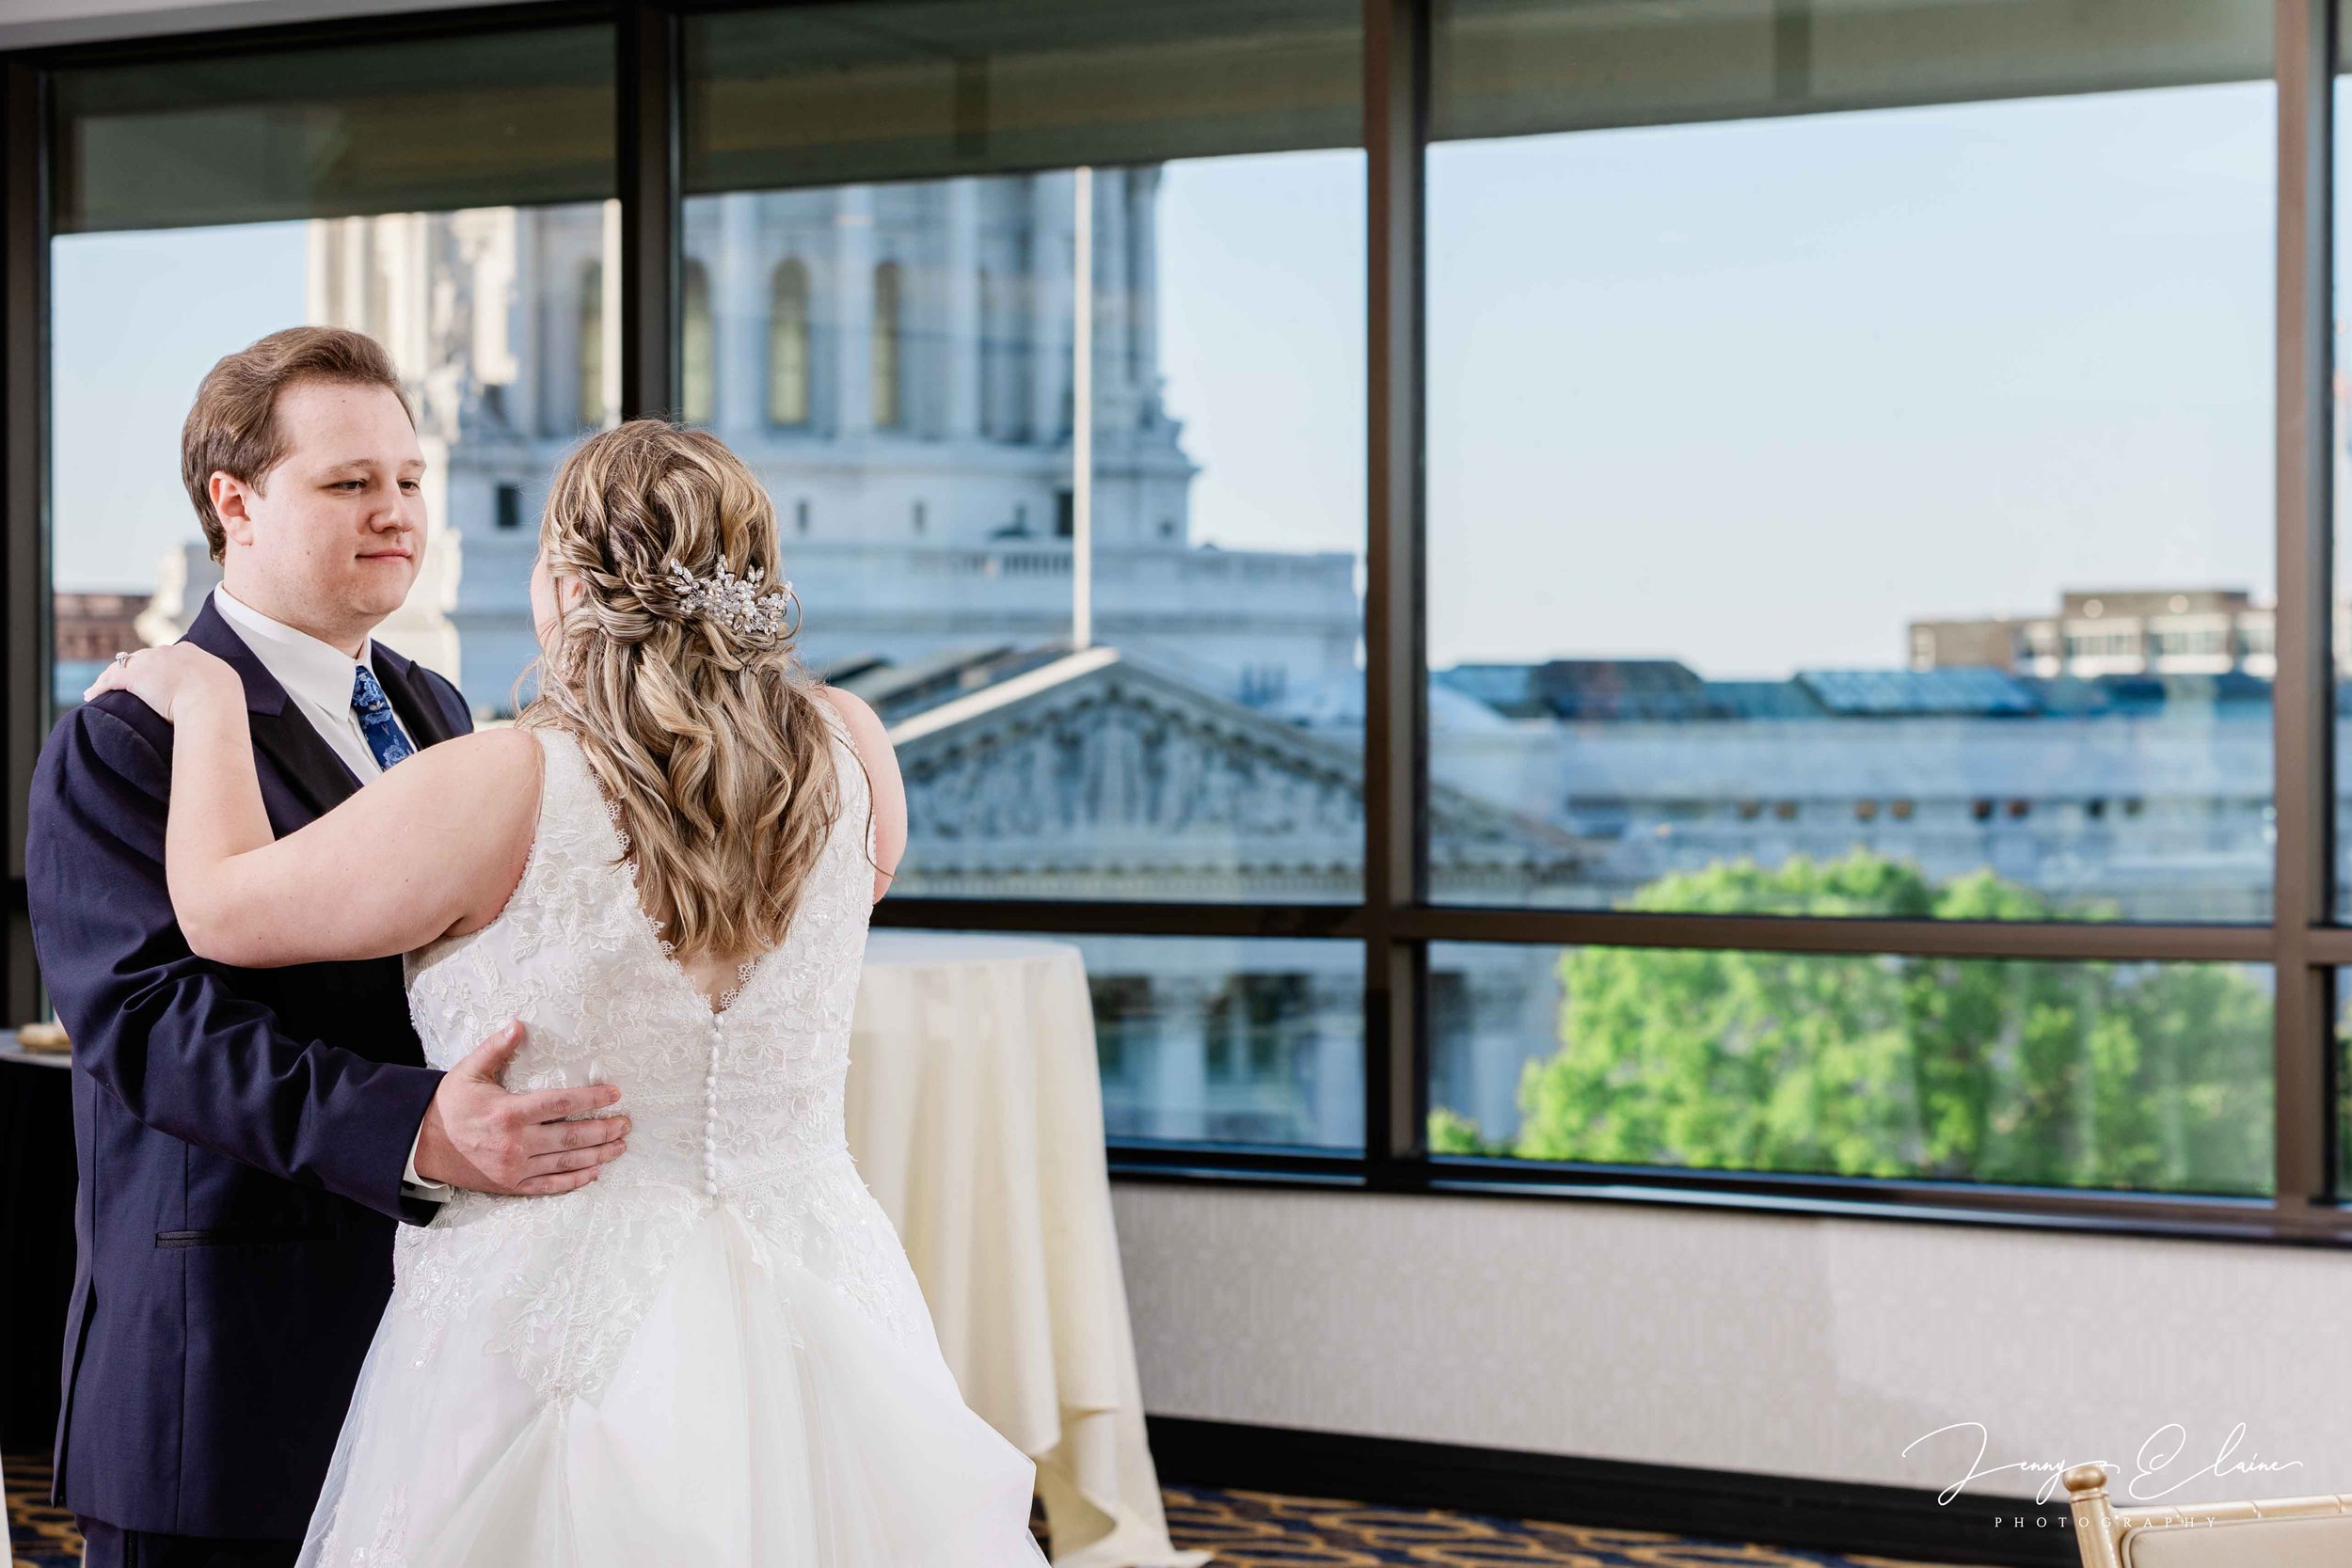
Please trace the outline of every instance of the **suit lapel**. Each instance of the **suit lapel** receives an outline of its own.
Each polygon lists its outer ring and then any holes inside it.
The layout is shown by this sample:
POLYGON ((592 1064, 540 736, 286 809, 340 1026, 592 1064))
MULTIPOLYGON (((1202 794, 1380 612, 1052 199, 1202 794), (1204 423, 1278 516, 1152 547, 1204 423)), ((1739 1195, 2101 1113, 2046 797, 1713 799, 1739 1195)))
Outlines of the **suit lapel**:
POLYGON ((245 686, 249 726, 257 752, 269 758, 289 786, 315 815, 324 815, 360 787, 360 782, 290 700, 285 690, 217 611, 208 596, 184 638, 227 661, 237 671, 245 686))

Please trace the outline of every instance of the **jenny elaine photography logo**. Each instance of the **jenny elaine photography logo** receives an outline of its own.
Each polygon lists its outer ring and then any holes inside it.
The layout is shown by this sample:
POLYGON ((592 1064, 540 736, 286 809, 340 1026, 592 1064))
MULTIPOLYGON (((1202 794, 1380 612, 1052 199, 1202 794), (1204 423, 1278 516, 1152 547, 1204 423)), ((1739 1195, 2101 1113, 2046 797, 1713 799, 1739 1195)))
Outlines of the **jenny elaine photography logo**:
MULTIPOLYGON (((1951 1504, 1970 1482, 2010 1472, 2042 1477, 2032 1501, 2044 1504, 2060 1496, 2062 1473, 2079 1465, 2095 1464, 2109 1475, 2109 1498, 2123 1505, 2158 1501, 2200 1479, 2262 1476, 2302 1468, 2301 1460, 2265 1460, 2245 1452, 2246 1422, 2236 1423, 2221 1441, 2212 1460, 2199 1466, 2201 1451, 2192 1451, 2187 1428, 2177 1421, 2160 1426, 2141 1443, 2130 1468, 2110 1460, 2083 1458, 2032 1459, 1988 1465, 1989 1428, 1984 1422, 1963 1421, 1937 1428, 1913 1440, 1902 1451, 1903 1457, 1940 1438, 1938 1449, 1965 1453, 1973 1440, 1974 1452, 1966 1455, 1964 1473, 1937 1494, 1939 1506, 1951 1504)), ((1995 1515, 1995 1525, 2049 1528, 2043 1515, 1995 1515)))

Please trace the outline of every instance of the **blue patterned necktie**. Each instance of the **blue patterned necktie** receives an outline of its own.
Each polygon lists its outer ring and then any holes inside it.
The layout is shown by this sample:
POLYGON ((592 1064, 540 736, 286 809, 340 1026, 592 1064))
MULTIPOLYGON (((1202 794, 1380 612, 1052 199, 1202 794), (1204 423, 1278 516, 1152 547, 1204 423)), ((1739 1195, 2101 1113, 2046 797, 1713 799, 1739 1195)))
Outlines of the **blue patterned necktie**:
POLYGON ((357 664, 352 705, 369 744, 381 768, 386 769, 413 754, 414 748, 401 730, 388 699, 372 669, 357 664))

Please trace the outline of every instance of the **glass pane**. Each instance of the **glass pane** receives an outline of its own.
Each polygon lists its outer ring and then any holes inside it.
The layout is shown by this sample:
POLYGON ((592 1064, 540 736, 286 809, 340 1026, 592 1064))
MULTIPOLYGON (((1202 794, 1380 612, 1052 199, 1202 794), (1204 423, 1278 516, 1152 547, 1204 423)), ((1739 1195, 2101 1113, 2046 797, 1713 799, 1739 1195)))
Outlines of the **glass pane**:
POLYGON ((596 200, 616 196, 614 40, 609 25, 577 25, 466 36, 461 46, 428 38, 321 48, 284 49, 62 71, 54 78, 56 231, 169 229, 494 205, 596 200))
POLYGON ((1682 950, 1439 943, 1431 947, 1431 1148, 1439 1155, 2221 1195, 2265 1195, 2273 1187, 2272 975, 2265 967, 1942 959, 1682 950))
POLYGON ((1328 0, 1151 0, 1107 7, 1099 0, 902 0, 880 5, 862 1, 692 17, 688 24, 685 179, 690 192, 1055 169, 1088 164, 1137 164, 1253 152, 1357 147, 1361 143, 1359 8, 1328 0))
POLYGON ((1106 1134, 1116 1144, 1208 1143, 1360 1152, 1363 1132, 1362 947, 1355 942, 1306 939, 1245 939, 1037 933, 1040 940, 1074 944, 1081 951, 1093 1001, 1106 1134))
POLYGON ((896 891, 935 896, 1349 902, 1359 895, 1364 356, 1363 155, 1315 145, 1322 108, 1341 64, 1355 71, 1355 7, 1325 4, 1292 17, 1315 40, 1258 86, 1259 128, 1223 156, 1174 155, 1235 143, 1232 53, 1259 36, 1252 16, 1190 9, 858 6, 852 29, 832 7, 690 19, 690 103, 706 169, 770 182, 695 196, 686 203, 685 406, 749 461, 776 500, 810 668, 868 700, 891 726, 910 792, 911 844, 896 891), (1151 101, 1159 159, 1027 169, 1029 116, 1050 103, 1059 157, 1126 156, 1141 145, 1090 71, 1124 27, 1167 48, 1151 101), (961 100, 964 135, 877 152, 901 92, 928 93, 938 57, 920 42, 942 28, 977 51, 988 90, 961 100), (1091 323, 1091 466, 1074 469, 1079 311, 1091 323), (856 60, 821 78, 822 115, 782 87, 854 34, 856 60), (1077 272, 1080 184, 1090 211, 1090 268, 1077 272), (732 119, 754 90, 779 93, 766 118, 732 119), (766 139, 757 157, 712 153, 727 137, 766 139), (1032 32, 1030 21, 1068 15, 1074 31, 1032 32))
POLYGON ((554 464, 583 429, 606 423, 618 401, 617 206, 608 199, 383 212, 361 210, 405 189, 454 190, 471 202, 497 202, 507 180, 516 199, 579 183, 577 157, 590 160, 587 189, 610 190, 611 30, 592 27, 470 40, 462 64, 408 99, 367 90, 414 64, 411 47, 300 52, 59 73, 60 131, 83 152, 59 198, 72 215, 73 190, 145 193, 85 204, 80 230, 56 237, 52 248, 52 559, 56 608, 55 702, 69 706, 113 650, 178 637, 221 578, 179 472, 180 432, 201 377, 217 359, 278 328, 306 324, 355 327, 385 345, 404 381, 426 461, 424 548, 407 602, 377 629, 381 641, 460 681, 480 718, 513 714, 515 681, 534 646, 527 597, 538 508, 554 464), (115 166, 147 144, 122 131, 165 105, 195 117, 186 135, 232 135, 195 108, 208 81, 249 85, 266 114, 252 132, 262 147, 297 122, 319 128, 319 161, 294 183, 278 154, 214 171, 207 202, 175 207, 141 184, 151 171, 115 166), (465 92, 504 102, 493 63, 547 56, 511 86, 523 103, 590 43, 600 52, 605 137, 593 151, 552 142, 505 144, 496 162, 432 172, 446 116, 465 92), (360 164, 325 156, 353 115, 411 150, 415 187, 377 182, 359 194, 360 164), (284 221, 227 221, 258 211, 284 221))
POLYGON ((2270 918, 2275 111, 2266 5, 2242 0, 2178 12, 2036 1, 1925 6, 1873 0, 1808 8, 1461 0, 1438 8, 1438 143, 1429 152, 1429 529, 1434 897, 1461 903, 1987 918, 2265 921, 2270 918), (1447 809, 1503 825, 1461 854, 1443 841, 1447 809))
POLYGON ((2268 79, 2273 72, 2267 10, 2249 0, 2180 6, 2082 5, 2067 0, 1808 0, 1803 5, 1760 4, 1757 0, 1635 0, 1602 7, 1567 0, 1437 0, 1431 133, 1438 139, 1483 138, 1848 109, 1886 108, 2268 79))

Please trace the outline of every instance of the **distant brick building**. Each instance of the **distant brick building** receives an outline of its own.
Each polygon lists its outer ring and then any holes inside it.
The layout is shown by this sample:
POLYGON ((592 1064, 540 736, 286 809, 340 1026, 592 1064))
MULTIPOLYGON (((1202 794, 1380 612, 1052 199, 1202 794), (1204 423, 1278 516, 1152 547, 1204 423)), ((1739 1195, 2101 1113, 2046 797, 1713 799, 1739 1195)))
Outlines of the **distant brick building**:
POLYGON ((80 695, 116 652, 145 646, 148 640, 138 633, 134 623, 151 601, 146 594, 56 592, 53 597, 54 646, 52 695, 54 712, 60 713, 79 704, 80 695))
MULTIPOLYGON (((1912 622, 1909 628, 1909 664, 1915 672, 1960 667, 1985 667, 2030 675, 2217 674, 2239 672, 2267 680, 2275 670, 2275 608, 2240 590, 2065 592, 2056 614, 1912 622)), ((2340 636, 2347 606, 2337 605, 2340 636)))
POLYGON ((58 592, 54 595, 55 657, 59 664, 108 660, 118 651, 141 647, 145 641, 135 629, 135 619, 146 608, 150 599, 146 594, 58 592))

